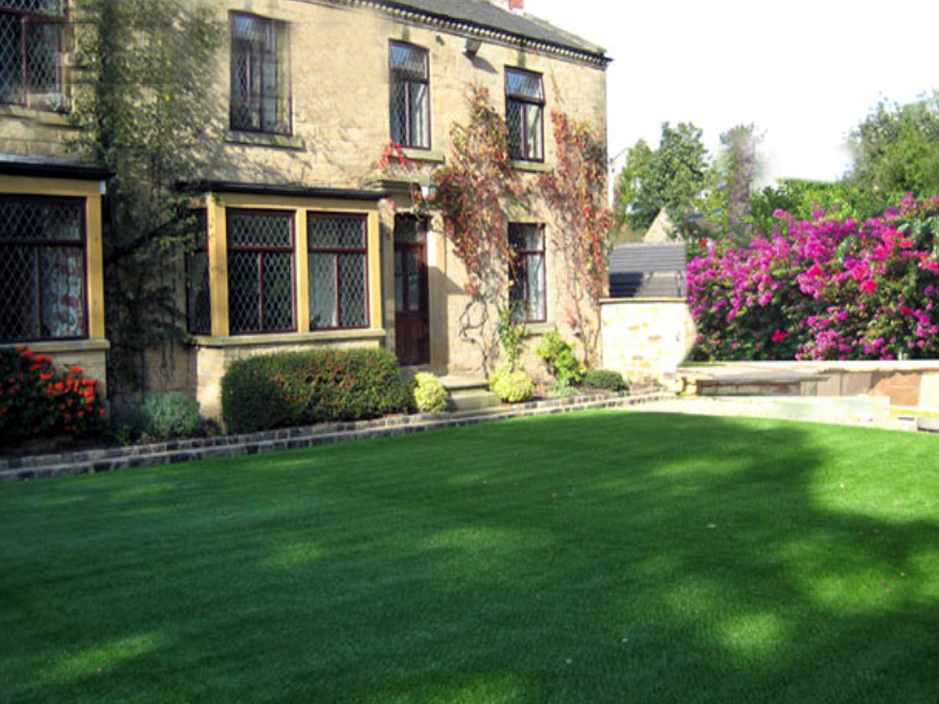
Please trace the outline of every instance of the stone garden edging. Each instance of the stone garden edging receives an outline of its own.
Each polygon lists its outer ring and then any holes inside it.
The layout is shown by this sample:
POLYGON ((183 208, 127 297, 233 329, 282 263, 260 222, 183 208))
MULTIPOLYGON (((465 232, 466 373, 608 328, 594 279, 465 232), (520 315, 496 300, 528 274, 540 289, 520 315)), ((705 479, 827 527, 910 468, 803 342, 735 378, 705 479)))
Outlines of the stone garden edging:
POLYGON ((373 420, 322 424, 273 430, 258 433, 172 441, 150 444, 0 459, 0 483, 63 476, 103 473, 125 469, 203 460, 229 458, 379 437, 409 434, 435 429, 464 426, 510 418, 569 412, 588 409, 615 408, 675 398, 673 393, 656 389, 636 393, 624 392, 550 399, 475 411, 391 416, 373 420))

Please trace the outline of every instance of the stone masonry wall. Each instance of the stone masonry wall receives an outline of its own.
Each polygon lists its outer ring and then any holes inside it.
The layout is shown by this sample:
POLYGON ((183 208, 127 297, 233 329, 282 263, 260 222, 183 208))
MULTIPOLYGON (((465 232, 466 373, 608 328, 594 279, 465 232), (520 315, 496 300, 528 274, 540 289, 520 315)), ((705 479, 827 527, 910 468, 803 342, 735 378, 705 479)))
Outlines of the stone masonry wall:
POLYGON ((603 367, 621 372, 625 376, 633 380, 662 380, 663 374, 673 371, 684 359, 694 343, 696 331, 686 304, 683 299, 630 299, 603 301, 601 305, 603 367))

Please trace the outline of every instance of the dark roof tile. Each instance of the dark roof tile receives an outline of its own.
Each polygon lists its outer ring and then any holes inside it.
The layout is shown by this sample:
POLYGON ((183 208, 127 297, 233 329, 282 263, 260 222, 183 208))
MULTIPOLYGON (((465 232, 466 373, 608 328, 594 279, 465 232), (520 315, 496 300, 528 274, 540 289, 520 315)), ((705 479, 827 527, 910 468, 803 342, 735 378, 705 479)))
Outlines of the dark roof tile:
POLYGON ((377 0, 378 5, 386 7, 411 10, 444 19, 467 23, 483 28, 487 28, 523 38, 590 55, 605 62, 609 61, 604 49, 592 43, 554 26, 547 22, 526 13, 517 13, 506 10, 483 0, 377 0))

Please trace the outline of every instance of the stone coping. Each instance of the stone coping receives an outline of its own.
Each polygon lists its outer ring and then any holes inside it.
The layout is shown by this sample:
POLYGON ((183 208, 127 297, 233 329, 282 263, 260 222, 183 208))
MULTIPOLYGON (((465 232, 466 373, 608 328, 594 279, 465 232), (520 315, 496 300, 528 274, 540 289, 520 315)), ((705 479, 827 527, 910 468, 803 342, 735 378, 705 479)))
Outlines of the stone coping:
POLYGON ((825 374, 843 372, 919 372, 932 371, 939 372, 939 359, 930 360, 901 360, 887 361, 883 360, 857 361, 743 361, 681 366, 676 369, 678 374, 717 374, 734 369, 748 369, 764 371, 788 370, 794 373, 825 374))
POLYGON ((415 433, 429 430, 470 425, 510 418, 543 415, 589 409, 615 408, 642 404, 674 398, 672 393, 656 389, 634 393, 626 392, 573 396, 477 410, 434 414, 399 415, 364 421, 329 423, 267 431, 260 433, 180 440, 152 444, 87 450, 65 453, 0 459, 0 483, 70 475, 93 474, 137 467, 144 467, 210 459, 228 458, 311 447, 325 444, 415 433))

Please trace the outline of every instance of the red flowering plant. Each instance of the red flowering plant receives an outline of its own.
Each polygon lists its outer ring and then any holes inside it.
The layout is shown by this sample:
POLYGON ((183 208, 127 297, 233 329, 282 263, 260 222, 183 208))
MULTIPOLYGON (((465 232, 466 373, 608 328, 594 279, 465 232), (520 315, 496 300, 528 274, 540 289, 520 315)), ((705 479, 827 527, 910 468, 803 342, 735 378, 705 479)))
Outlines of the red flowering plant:
POLYGON ((578 330, 589 362, 598 363, 600 299, 607 293, 609 234, 615 223, 615 216, 606 204, 606 172, 607 164, 606 137, 604 131, 571 117, 559 110, 553 110, 552 120, 557 150, 557 166, 551 172, 540 174, 539 183, 541 191, 551 205, 557 226, 552 231, 552 239, 555 249, 565 260, 565 277, 562 282, 566 295, 567 314, 573 328, 578 330))
POLYGON ((85 377, 81 367, 72 367, 65 371, 57 370, 50 357, 21 346, 16 348, 0 348, 0 440, 15 441, 33 438, 66 435, 74 437, 87 437, 101 432, 105 426, 106 411, 97 381, 85 377))
POLYGON ((509 208, 525 209, 529 196, 529 189, 511 163, 507 125, 502 115, 491 104, 488 91, 481 86, 473 86, 470 97, 470 112, 468 125, 454 124, 451 130, 451 153, 446 165, 435 170, 433 176, 437 194, 429 205, 441 212, 446 235, 453 246, 454 253, 466 267, 467 279, 464 288, 470 299, 459 317, 461 338, 475 344, 481 351, 483 367, 487 367, 498 345, 497 332, 498 320, 492 315, 505 301, 508 291, 508 268, 514 259, 508 240, 509 208))
POLYGON ((939 324, 939 196, 924 203, 909 197, 898 207, 863 223, 849 219, 840 221, 819 213, 810 221, 799 221, 784 212, 776 212, 777 230, 771 236, 758 236, 743 248, 726 241, 708 247, 688 265, 689 304, 700 334, 692 356, 698 360, 759 359, 834 359, 838 360, 924 358, 937 357, 939 324))

